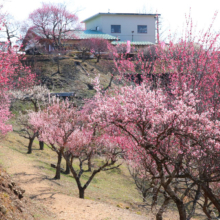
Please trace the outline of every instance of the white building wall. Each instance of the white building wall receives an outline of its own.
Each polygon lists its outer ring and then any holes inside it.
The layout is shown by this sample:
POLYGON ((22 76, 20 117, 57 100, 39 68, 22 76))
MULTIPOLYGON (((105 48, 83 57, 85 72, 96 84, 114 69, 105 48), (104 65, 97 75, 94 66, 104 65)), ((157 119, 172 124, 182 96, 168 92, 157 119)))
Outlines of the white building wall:
POLYGON ((85 29, 88 30, 96 30, 96 27, 99 27, 99 31, 102 31, 102 17, 100 16, 98 17, 97 17, 93 19, 92 19, 89 21, 85 23, 85 29))
POLYGON ((104 14, 106 15, 101 15, 91 20, 86 22, 86 30, 90 29, 95 30, 96 26, 99 26, 100 28, 99 30, 103 32, 111 35, 117 37, 119 37, 121 41, 125 41, 129 40, 132 41, 132 31, 134 31, 133 36, 133 41, 148 41, 154 43, 156 38, 155 33, 155 20, 154 16, 146 15, 120 15, 104 14), (111 33, 111 25, 121 25, 121 33, 111 33), (147 25, 147 33, 138 33, 138 25, 147 25))

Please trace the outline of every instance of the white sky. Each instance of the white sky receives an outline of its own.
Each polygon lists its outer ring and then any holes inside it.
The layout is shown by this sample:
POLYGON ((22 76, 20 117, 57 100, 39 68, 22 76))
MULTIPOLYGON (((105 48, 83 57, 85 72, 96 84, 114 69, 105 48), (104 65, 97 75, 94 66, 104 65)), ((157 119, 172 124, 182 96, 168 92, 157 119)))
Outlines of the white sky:
POLYGON ((74 3, 74 0, 51 0, 0 0, 4 2, 4 7, 9 13, 13 15, 16 20, 24 20, 28 18, 29 13, 41 6, 41 3, 44 2, 66 3, 69 10, 74 12, 78 9, 84 9, 77 13, 80 21, 100 12, 104 12, 107 13, 109 9, 111 13, 117 12, 118 13, 131 13, 142 12, 144 11, 154 13, 156 12, 161 14, 164 20, 164 26, 172 32, 179 32, 182 30, 183 24, 185 20, 185 14, 189 14, 189 10, 191 7, 191 15, 193 19, 194 24, 197 24, 200 29, 201 29, 210 24, 215 11, 219 11, 219 14, 215 22, 215 29, 220 31, 220 4, 220 0, 153 0, 76 0, 74 3))

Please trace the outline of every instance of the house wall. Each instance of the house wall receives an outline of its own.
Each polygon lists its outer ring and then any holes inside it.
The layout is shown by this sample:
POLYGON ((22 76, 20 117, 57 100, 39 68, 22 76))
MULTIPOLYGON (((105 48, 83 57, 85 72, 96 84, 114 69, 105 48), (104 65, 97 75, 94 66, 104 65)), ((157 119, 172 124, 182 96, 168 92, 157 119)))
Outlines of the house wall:
POLYGON ((99 27, 99 31, 102 31, 102 18, 103 17, 99 16, 95 18, 86 23, 85 24, 85 29, 88 30, 96 30, 97 25, 99 27))
POLYGON ((103 32, 111 35, 117 37, 119 37, 121 41, 125 41, 129 40, 132 41, 132 31, 134 31, 133 36, 133 41, 148 41, 154 43, 156 38, 155 33, 155 20, 154 16, 146 15, 117 15, 107 14, 105 15, 101 15, 88 21, 87 21, 85 25, 87 30, 90 29, 95 30, 97 26, 99 26, 99 30, 103 32), (121 25, 121 33, 111 33, 111 25, 121 25), (147 25, 147 33, 138 33, 137 25, 147 25))

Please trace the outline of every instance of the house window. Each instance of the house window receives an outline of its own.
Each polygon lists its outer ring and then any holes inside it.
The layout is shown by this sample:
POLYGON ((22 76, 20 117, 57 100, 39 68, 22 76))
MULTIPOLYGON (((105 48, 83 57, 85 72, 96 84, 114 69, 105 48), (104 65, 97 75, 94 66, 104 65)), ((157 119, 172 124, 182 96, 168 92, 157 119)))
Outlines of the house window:
POLYGON ((121 25, 111 25, 111 33, 121 33, 121 25))
POLYGON ((147 33, 147 25, 138 25, 138 33, 147 33))

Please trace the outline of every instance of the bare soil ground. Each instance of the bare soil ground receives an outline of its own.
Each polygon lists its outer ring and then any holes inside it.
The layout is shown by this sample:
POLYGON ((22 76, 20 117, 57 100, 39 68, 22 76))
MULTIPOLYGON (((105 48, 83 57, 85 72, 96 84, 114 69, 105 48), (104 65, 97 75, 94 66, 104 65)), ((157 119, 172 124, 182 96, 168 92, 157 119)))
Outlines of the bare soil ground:
MULTIPOLYGON (((124 220, 134 220, 155 219, 151 216, 141 215, 136 214, 125 208, 121 208, 116 206, 98 201, 94 201, 87 199, 83 200, 73 196, 60 193, 58 189, 66 186, 64 185, 61 180, 55 180, 49 176, 40 166, 27 155, 25 153, 21 153, 0 143, 0 158, 1 162, 13 179, 15 181, 25 190, 25 196, 31 199, 38 207, 41 206, 42 208, 39 213, 39 208, 34 209, 33 218, 44 220, 57 219, 68 220, 66 219, 87 220, 124 220)), ((10 139, 6 142, 10 143, 10 139)))

